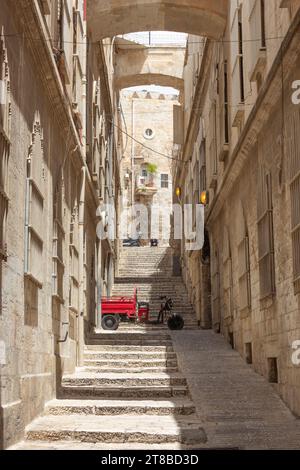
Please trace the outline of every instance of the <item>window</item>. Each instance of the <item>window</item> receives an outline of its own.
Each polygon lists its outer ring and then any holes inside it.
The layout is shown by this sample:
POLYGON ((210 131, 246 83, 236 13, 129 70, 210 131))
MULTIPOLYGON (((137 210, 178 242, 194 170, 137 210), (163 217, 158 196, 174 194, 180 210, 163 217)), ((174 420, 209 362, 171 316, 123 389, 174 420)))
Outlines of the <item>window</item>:
POLYGON ((64 291, 63 287, 65 266, 64 265, 64 250, 65 232, 63 226, 63 181, 61 177, 60 177, 56 188, 55 195, 54 215, 53 228, 53 296, 57 297, 59 301, 63 302, 64 296, 64 291))
POLYGON ((167 174, 161 174, 161 188, 169 189, 167 188, 169 188, 169 175, 167 174))
POLYGON ((32 142, 29 151, 27 161, 27 175, 26 198, 26 231, 25 272, 28 277, 40 287, 42 287, 43 277, 43 249, 44 227, 44 166, 43 143, 42 129, 38 120, 35 121, 32 136, 32 142))
POLYGON ((217 181, 218 164, 217 151, 217 108, 216 103, 217 102, 213 101, 210 109, 209 118, 209 133, 210 137, 209 144, 209 158, 208 162, 209 166, 209 187, 215 189, 217 181))
POLYGON ((246 363, 250 365, 253 363, 252 345, 252 344, 250 341, 249 343, 245 343, 245 355, 246 363))
POLYGON ((240 243, 238 247, 239 272, 239 282, 240 304, 240 310, 242 311, 246 309, 251 309, 251 297, 250 274, 250 268, 249 245, 249 239, 247 233, 244 238, 240 243))
POLYGON ((238 34, 239 56, 239 63, 240 85, 240 94, 241 102, 242 104, 245 100, 244 78, 244 67, 243 46, 243 31, 242 16, 242 12, 241 7, 238 12, 238 34))
POLYGON ((69 305, 70 309, 77 313, 79 308, 79 253, 78 248, 79 244, 78 221, 78 210, 77 205, 73 211, 70 230, 70 284, 69 301, 69 305))
POLYGON ((258 250, 259 262, 260 284, 260 295, 262 299, 275 293, 275 277, 274 254, 273 216, 272 195, 272 185, 271 174, 266 172, 264 168, 260 166, 259 170, 258 189, 258 202, 257 207, 258 219, 257 223, 258 229, 258 250))
POLYGON ((228 75, 227 64, 227 60, 225 60, 224 63, 223 77, 224 83, 224 101, 223 106, 224 106, 223 110, 224 130, 224 135, 223 140, 224 138, 224 143, 227 144, 229 143, 229 112, 228 91, 228 75))
POLYGON ((26 325, 33 327, 38 326, 39 289, 41 289, 43 284, 44 262, 43 264, 44 246, 44 165, 43 140, 42 131, 38 116, 33 127, 32 139, 27 158, 27 177, 26 186, 25 209, 25 277, 24 281, 25 305, 25 311, 24 320, 26 325))
POLYGON ((213 326, 216 332, 220 332, 220 279, 219 258, 219 254, 217 249, 212 258, 212 300, 213 322, 213 326))
POLYGON ((230 245, 229 232, 226 226, 224 230, 223 245, 223 270, 224 274, 223 275, 224 297, 224 318, 230 318, 233 314, 233 283, 232 260, 231 249, 230 245))
POLYGON ((201 144, 200 145, 199 166, 200 168, 200 192, 207 190, 206 185, 206 145, 205 140, 202 140, 201 144))
POLYGON ((8 208, 8 170, 10 150, 10 136, 11 114, 10 92, 9 69, 8 70, 7 53, 2 36, 0 36, 0 261, 6 258, 7 254, 6 233, 6 224, 8 208))
POLYGON ((295 107, 296 109, 287 120, 286 124, 287 148, 287 160, 289 164, 290 192, 291 202, 291 230, 292 238, 293 260, 293 268, 294 288, 295 294, 300 294, 300 149, 298 141, 298 130, 300 127, 300 110, 295 107))
POLYGON ((152 139, 154 136, 154 132, 151 128, 147 128, 144 133, 144 137, 148 139, 152 139))

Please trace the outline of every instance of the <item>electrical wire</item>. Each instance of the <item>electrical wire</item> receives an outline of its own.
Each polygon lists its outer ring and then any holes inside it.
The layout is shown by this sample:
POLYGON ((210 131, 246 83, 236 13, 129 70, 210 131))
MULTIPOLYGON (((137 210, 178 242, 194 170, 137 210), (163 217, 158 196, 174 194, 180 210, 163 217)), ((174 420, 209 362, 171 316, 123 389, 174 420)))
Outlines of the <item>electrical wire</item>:
MULTIPOLYGON (((168 44, 168 43, 156 45, 150 45, 150 47, 154 47, 161 48, 170 46, 177 47, 186 47, 193 44, 204 44, 206 37, 204 40, 194 41, 189 41, 185 44, 168 44)), ((12 37, 19 37, 36 41, 47 41, 51 42, 54 40, 51 38, 37 38, 27 37, 20 33, 14 33, 10 34, 1 34, 1 37, 7 38, 12 37)), ((224 44, 239 43, 242 41, 236 40, 214 39, 208 39, 212 43, 219 43, 224 44)), ((89 45, 98 45, 101 41, 103 47, 111 47, 114 45, 113 41, 107 43, 103 43, 102 39, 97 41, 88 41, 89 45)), ((130 44, 122 45, 122 47, 135 47, 139 49, 141 45, 142 46, 149 47, 148 44, 131 43, 133 44, 128 43, 130 44)), ((282 36, 266 37, 266 41, 276 40, 276 41, 284 39, 285 35, 282 36)), ((243 39, 243 43, 261 42, 261 38, 256 38, 254 39, 243 39)), ((82 42, 78 41, 75 43, 78 45, 85 45, 86 41, 82 42)), ((74 44, 74 41, 64 41, 65 44, 74 44)), ((114 38, 118 38, 118 36, 114 36, 114 38)))
POLYGON ((127 132, 122 129, 121 127, 116 124, 111 120, 107 120, 122 133, 128 137, 130 139, 131 139, 140 145, 144 148, 158 155, 168 159, 170 160, 177 161, 185 164, 189 162, 183 162, 182 160, 163 153, 156 150, 146 145, 140 141, 135 138, 127 132))

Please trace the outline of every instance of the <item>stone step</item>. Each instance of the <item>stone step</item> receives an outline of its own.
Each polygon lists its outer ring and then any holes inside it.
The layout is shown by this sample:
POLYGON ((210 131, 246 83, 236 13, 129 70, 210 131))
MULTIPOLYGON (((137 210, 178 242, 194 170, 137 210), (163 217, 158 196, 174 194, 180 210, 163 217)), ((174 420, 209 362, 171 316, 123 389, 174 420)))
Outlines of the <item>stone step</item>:
POLYGON ((108 399, 117 398, 121 399, 122 398, 167 398, 188 396, 188 388, 185 386, 164 386, 158 385, 154 386, 113 386, 105 385, 104 387, 83 385, 78 386, 70 385, 63 385, 58 396, 61 398, 71 399, 69 398, 83 399, 99 397, 108 399))
POLYGON ((117 351, 111 350, 113 351, 95 351, 85 352, 84 356, 84 360, 89 360, 91 359, 96 360, 100 359, 111 360, 126 360, 126 361, 131 359, 136 360, 158 360, 156 359, 165 360, 174 360, 177 358, 175 352, 169 352, 161 351, 155 352, 147 351, 141 352, 140 350, 130 351, 117 351))
POLYGON ((160 360, 156 360, 152 359, 148 360, 132 360, 134 359, 123 360, 105 359, 107 358, 99 360, 89 359, 84 359, 84 365, 88 367, 94 367, 103 368, 107 367, 124 368, 130 369, 131 368, 137 368, 142 367, 140 368, 152 367, 159 368, 164 367, 171 368, 178 367, 177 360, 165 360, 167 359, 160 360))
POLYGON ((194 443, 198 442, 202 443, 207 441, 204 430, 199 427, 199 423, 195 420, 182 417, 181 420, 172 416, 144 416, 142 420, 137 420, 135 415, 128 415, 123 417, 117 416, 107 416, 105 420, 100 416, 92 415, 88 417, 80 415, 67 415, 57 416, 49 415, 37 419, 28 427, 26 435, 28 440, 71 440, 83 442, 103 442, 107 443, 111 442, 116 443, 131 442, 154 443, 168 443, 179 442, 183 444, 190 443, 192 437, 194 443))
POLYGON ((135 374, 144 373, 174 373, 178 372, 178 366, 171 367, 163 366, 140 366, 132 367, 134 366, 128 367, 125 363, 119 368, 114 365, 108 366, 101 366, 101 367, 93 365, 94 366, 86 366, 82 369, 86 372, 91 373, 89 372, 104 373, 131 373, 135 374))
POLYGON ((96 340, 101 339, 99 340, 115 339, 130 340, 128 341, 135 340, 143 340, 145 339, 150 340, 154 340, 158 339, 159 341, 164 340, 170 340, 171 338, 170 334, 166 333, 162 333, 158 332, 157 334, 149 333, 138 333, 140 332, 127 333, 116 331, 110 331, 106 332, 105 332, 91 334, 89 338, 92 340, 96 340))
POLYGON ((78 367, 76 371, 73 375, 64 375, 62 381, 62 385, 85 386, 104 386, 104 385, 121 387, 126 386, 130 387, 139 386, 151 387, 152 386, 186 386, 186 378, 179 374, 153 373, 144 373, 134 374, 133 372, 127 373, 88 373, 78 367))
POLYGON ((192 415, 195 411, 195 407, 189 399, 173 399, 168 401, 164 400, 142 400, 129 399, 125 400, 54 400, 48 403, 46 407, 45 413, 52 415, 67 415, 72 414, 95 415, 115 415, 192 415))
POLYGON ((116 339, 117 340, 111 339, 113 340, 95 340, 94 342, 90 341, 92 344, 88 345, 91 346, 93 345, 106 346, 110 348, 114 348, 114 350, 116 346, 125 346, 129 348, 132 348, 133 346, 148 347, 156 347, 156 345, 160 345, 160 347, 164 346, 165 347, 171 347, 172 345, 172 341, 168 341, 164 340, 160 342, 152 340, 132 340, 132 341, 116 339))
POLYGON ((139 345, 123 344, 119 345, 109 344, 97 345, 99 344, 91 345, 85 345, 85 352, 90 351, 104 352, 111 351, 118 352, 116 351, 131 352, 173 352, 172 341, 171 344, 163 345, 139 345))

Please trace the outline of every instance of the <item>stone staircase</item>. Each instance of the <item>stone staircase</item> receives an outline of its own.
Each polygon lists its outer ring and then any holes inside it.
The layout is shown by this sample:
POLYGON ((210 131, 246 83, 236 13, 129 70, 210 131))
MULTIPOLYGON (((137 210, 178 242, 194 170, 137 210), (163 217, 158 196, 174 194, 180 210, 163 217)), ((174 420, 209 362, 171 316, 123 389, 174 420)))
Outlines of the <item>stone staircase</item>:
POLYGON ((206 435, 196 414, 194 405, 190 398, 186 379, 178 369, 177 357, 174 351, 169 333, 162 331, 140 333, 118 332, 93 334, 85 348, 84 366, 76 369, 75 374, 64 376, 58 398, 48 403, 43 416, 37 419, 27 428, 26 441, 18 445, 18 449, 119 449, 156 448, 181 449, 198 448, 205 445, 206 435))
MULTIPOLYGON (((138 299, 142 301, 146 301, 150 303, 150 320, 156 320, 160 308, 161 302, 160 297, 165 295, 171 297, 174 303, 174 311, 182 315, 185 321, 185 328, 190 329, 197 328, 197 319, 193 308, 189 301, 187 292, 181 277, 173 275, 173 264, 172 248, 130 247, 132 248, 124 248, 121 254, 119 265, 119 272, 115 280, 113 291, 113 295, 132 295, 136 286, 138 290, 138 299)), ((132 328, 124 323, 121 327, 124 329, 132 328)), ((149 331, 150 325, 147 328, 149 331)))

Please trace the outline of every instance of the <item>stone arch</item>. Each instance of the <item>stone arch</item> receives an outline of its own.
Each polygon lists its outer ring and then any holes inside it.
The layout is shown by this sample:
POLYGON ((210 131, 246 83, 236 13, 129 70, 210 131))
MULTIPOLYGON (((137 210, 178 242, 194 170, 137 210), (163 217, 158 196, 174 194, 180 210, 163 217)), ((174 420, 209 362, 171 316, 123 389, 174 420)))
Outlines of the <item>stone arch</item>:
POLYGON ((116 89, 128 88, 133 86, 156 85, 175 88, 180 91, 183 89, 183 72, 185 56, 185 47, 175 46, 155 47, 149 47, 119 38, 116 39, 117 51, 115 57, 114 82, 116 89))
POLYGON ((174 31, 178 32, 182 31, 190 34, 204 36, 213 39, 217 39, 221 37, 225 29, 228 9, 228 0, 117 0, 87 0, 87 18, 90 32, 94 41, 97 41, 107 37, 111 37, 132 32, 145 31, 174 31))

